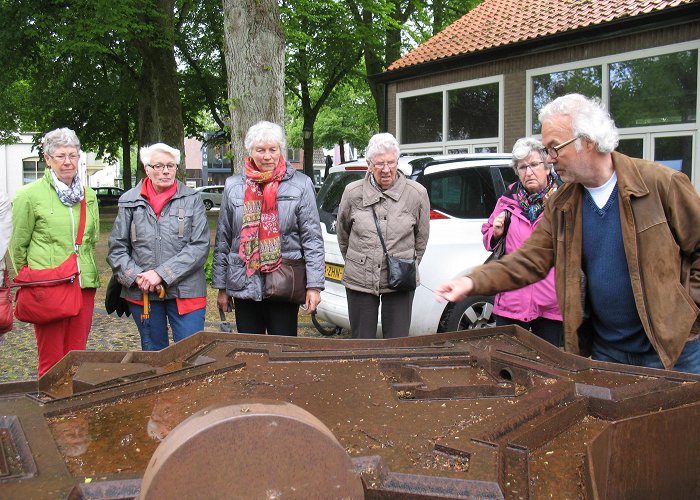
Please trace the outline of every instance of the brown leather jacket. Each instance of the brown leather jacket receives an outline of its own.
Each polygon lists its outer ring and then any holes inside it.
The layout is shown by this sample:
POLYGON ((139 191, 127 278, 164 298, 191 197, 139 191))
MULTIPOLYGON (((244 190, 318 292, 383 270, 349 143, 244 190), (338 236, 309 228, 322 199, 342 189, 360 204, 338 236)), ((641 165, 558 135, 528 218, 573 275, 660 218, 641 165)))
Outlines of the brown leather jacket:
POLYGON ((370 172, 361 180, 352 182, 346 187, 342 197, 337 218, 337 231, 338 243, 345 262, 345 267, 342 282, 349 289, 376 295, 393 292, 388 286, 386 262, 373 217, 372 208, 375 209, 384 240, 389 254, 404 258, 416 257, 419 264, 427 246, 429 234, 429 220, 430 204, 426 189, 418 183, 408 179, 399 171, 395 183, 387 190, 381 193, 369 183, 370 172))
MULTIPOLYGON (((700 300, 700 198, 696 190, 685 175, 654 163, 613 153, 613 166, 617 175, 622 234, 633 291, 639 315, 647 336, 667 370, 674 366, 690 334, 700 333, 699 306, 700 300)), ((581 206, 583 187, 579 184, 564 184, 548 204, 542 220, 533 234, 518 251, 499 260, 476 269, 471 276, 475 284, 474 294, 491 294, 498 291, 514 289, 542 279, 554 264, 558 304, 564 316, 565 349, 573 353, 588 355, 591 341, 584 317, 585 289, 582 285, 581 257, 582 245, 582 222, 581 206)))

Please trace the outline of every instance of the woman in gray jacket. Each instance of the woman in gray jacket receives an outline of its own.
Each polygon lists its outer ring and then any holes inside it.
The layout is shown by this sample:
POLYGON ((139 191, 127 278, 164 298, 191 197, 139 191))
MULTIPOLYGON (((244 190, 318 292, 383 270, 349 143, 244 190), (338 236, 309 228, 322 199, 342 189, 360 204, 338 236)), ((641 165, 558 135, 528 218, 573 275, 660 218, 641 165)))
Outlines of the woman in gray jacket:
POLYGON ((109 239, 108 261, 122 286, 121 296, 128 300, 131 313, 140 333, 143 350, 151 351, 163 349, 169 345, 167 322, 172 329, 174 342, 179 341, 203 329, 206 303, 206 284, 204 268, 208 255, 210 239, 205 207, 199 194, 176 179, 177 168, 180 161, 180 151, 165 144, 159 143, 141 148, 140 155, 147 177, 135 187, 123 194, 119 199, 118 214, 109 239), (150 305, 149 311, 145 311, 146 296, 150 305))
POLYGON ((245 159, 244 173, 230 177, 226 182, 218 221, 214 255, 212 285, 219 290, 217 301, 218 307, 224 311, 229 310, 232 296, 238 333, 246 333, 296 336, 299 304, 264 298, 265 282, 268 276, 278 270, 283 259, 304 259, 306 274, 304 309, 312 314, 320 301, 320 292, 324 286, 324 247, 312 180, 285 161, 286 139, 283 129, 278 124, 262 121, 252 126, 245 136, 245 147, 251 155, 245 159))
POLYGON ((389 132, 374 135, 370 140, 366 152, 368 172, 364 179, 353 182, 346 187, 341 200, 337 220, 337 234, 339 246, 345 262, 345 266, 342 281, 346 288, 350 324, 353 338, 376 338, 379 305, 381 301, 383 337, 389 338, 409 336, 414 291, 396 291, 388 287, 387 263, 377 230, 379 225, 389 255, 408 259, 415 257, 418 266, 425 251, 429 234, 429 218, 430 204, 426 189, 415 181, 409 180, 398 170, 399 144, 389 132))

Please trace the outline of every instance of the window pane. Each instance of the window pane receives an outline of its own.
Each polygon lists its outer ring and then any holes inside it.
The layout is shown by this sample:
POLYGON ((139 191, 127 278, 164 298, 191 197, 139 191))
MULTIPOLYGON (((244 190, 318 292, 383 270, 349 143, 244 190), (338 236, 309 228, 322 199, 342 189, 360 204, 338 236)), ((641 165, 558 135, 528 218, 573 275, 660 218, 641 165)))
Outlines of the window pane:
POLYGON ((533 87, 532 120, 533 133, 537 134, 541 132, 538 116, 539 112, 546 104, 559 97, 569 93, 580 93, 589 97, 602 97, 602 66, 589 67, 535 76, 532 80, 533 87))
POLYGON ((321 214, 329 214, 335 216, 340 203, 341 198, 345 188, 348 184, 356 180, 362 179, 366 175, 366 170, 361 171, 337 172, 329 175, 324 182, 322 187, 317 196, 317 206, 321 214))
POLYGON ((30 183, 42 177, 43 177, 46 164, 43 160, 38 162, 35 160, 23 160, 23 183, 26 184, 30 183))
POLYGON ((428 177, 425 181, 431 203, 431 207, 455 217, 466 218, 488 218, 496 203, 496 197, 491 179, 489 168, 469 168, 428 177))
POLYGON ((610 110, 618 127, 627 127, 656 125, 674 123, 692 123, 696 122, 697 80, 697 50, 676 53, 610 64, 610 110))
POLYGON ((429 94, 400 99, 401 113, 401 143, 404 144, 430 142, 437 142, 442 140, 442 93, 429 94))
POLYGON ((457 140, 492 137, 498 137, 498 92, 499 88, 498 83, 458 89, 448 91, 448 115, 449 127, 448 140, 457 140))
POLYGON ((504 181, 507 187, 519 180, 517 175, 514 170, 510 167, 505 167, 500 169, 504 181))
POLYGON ((692 145, 693 141, 691 136, 679 136, 677 137, 656 137, 654 140, 654 160, 684 173, 691 179, 692 145))
POLYGON ((630 139, 620 139, 619 144, 616 150, 619 152, 631 157, 638 158, 643 158, 643 142, 644 142, 642 138, 632 138, 630 139))

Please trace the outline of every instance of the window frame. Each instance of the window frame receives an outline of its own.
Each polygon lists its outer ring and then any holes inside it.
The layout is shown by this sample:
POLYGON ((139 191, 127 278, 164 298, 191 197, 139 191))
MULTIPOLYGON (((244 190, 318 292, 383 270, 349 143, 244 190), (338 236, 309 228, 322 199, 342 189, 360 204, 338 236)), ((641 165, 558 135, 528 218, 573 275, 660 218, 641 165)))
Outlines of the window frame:
POLYGON ((567 63, 534 68, 526 70, 526 135, 541 138, 541 134, 533 134, 533 77, 549 73, 578 69, 601 64, 603 79, 601 89, 601 100, 609 108, 610 91, 609 70, 610 64, 645 58, 667 55, 673 53, 694 50, 698 51, 698 76, 696 98, 695 123, 668 124, 634 127, 618 128, 620 139, 626 139, 643 138, 644 159, 653 160, 653 141, 655 137, 684 136, 692 135, 693 147, 693 156, 691 162, 691 181, 700 191, 700 174, 698 166, 700 155, 700 87, 700 40, 691 41, 650 48, 618 53, 602 57, 578 60, 567 63))
POLYGON ((402 153, 418 154, 439 151, 443 154, 447 154, 449 150, 460 149, 467 149, 471 154, 479 147, 491 147, 496 146, 498 152, 503 152, 504 118, 504 94, 505 88, 503 75, 497 75, 477 79, 423 88, 421 89, 396 93, 395 101, 396 111, 396 136, 401 146, 402 153), (498 135, 494 137, 460 140, 447 140, 449 133, 449 111, 448 92, 455 90, 486 85, 496 83, 498 86, 498 135), (401 126, 401 99, 436 93, 442 93, 442 141, 405 144, 403 142, 401 126))

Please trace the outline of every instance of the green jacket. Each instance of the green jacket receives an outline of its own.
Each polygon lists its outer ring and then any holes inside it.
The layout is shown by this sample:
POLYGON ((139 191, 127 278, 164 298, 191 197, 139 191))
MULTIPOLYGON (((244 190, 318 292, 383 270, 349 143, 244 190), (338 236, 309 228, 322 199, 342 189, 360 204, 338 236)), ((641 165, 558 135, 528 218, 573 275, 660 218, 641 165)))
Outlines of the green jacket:
MULTIPOLYGON (((71 207, 65 206, 60 200, 54 186, 53 178, 48 167, 43 177, 23 187, 17 191, 12 207, 13 230, 9 251, 16 272, 27 263, 31 269, 44 269, 58 266, 67 258, 73 250, 80 214, 80 204, 71 207)), ((95 257, 95 245, 99 237, 99 215, 96 194, 91 188, 86 187, 86 222, 82 245, 79 250, 79 263, 81 284, 81 288, 98 288, 100 283, 95 257)))

